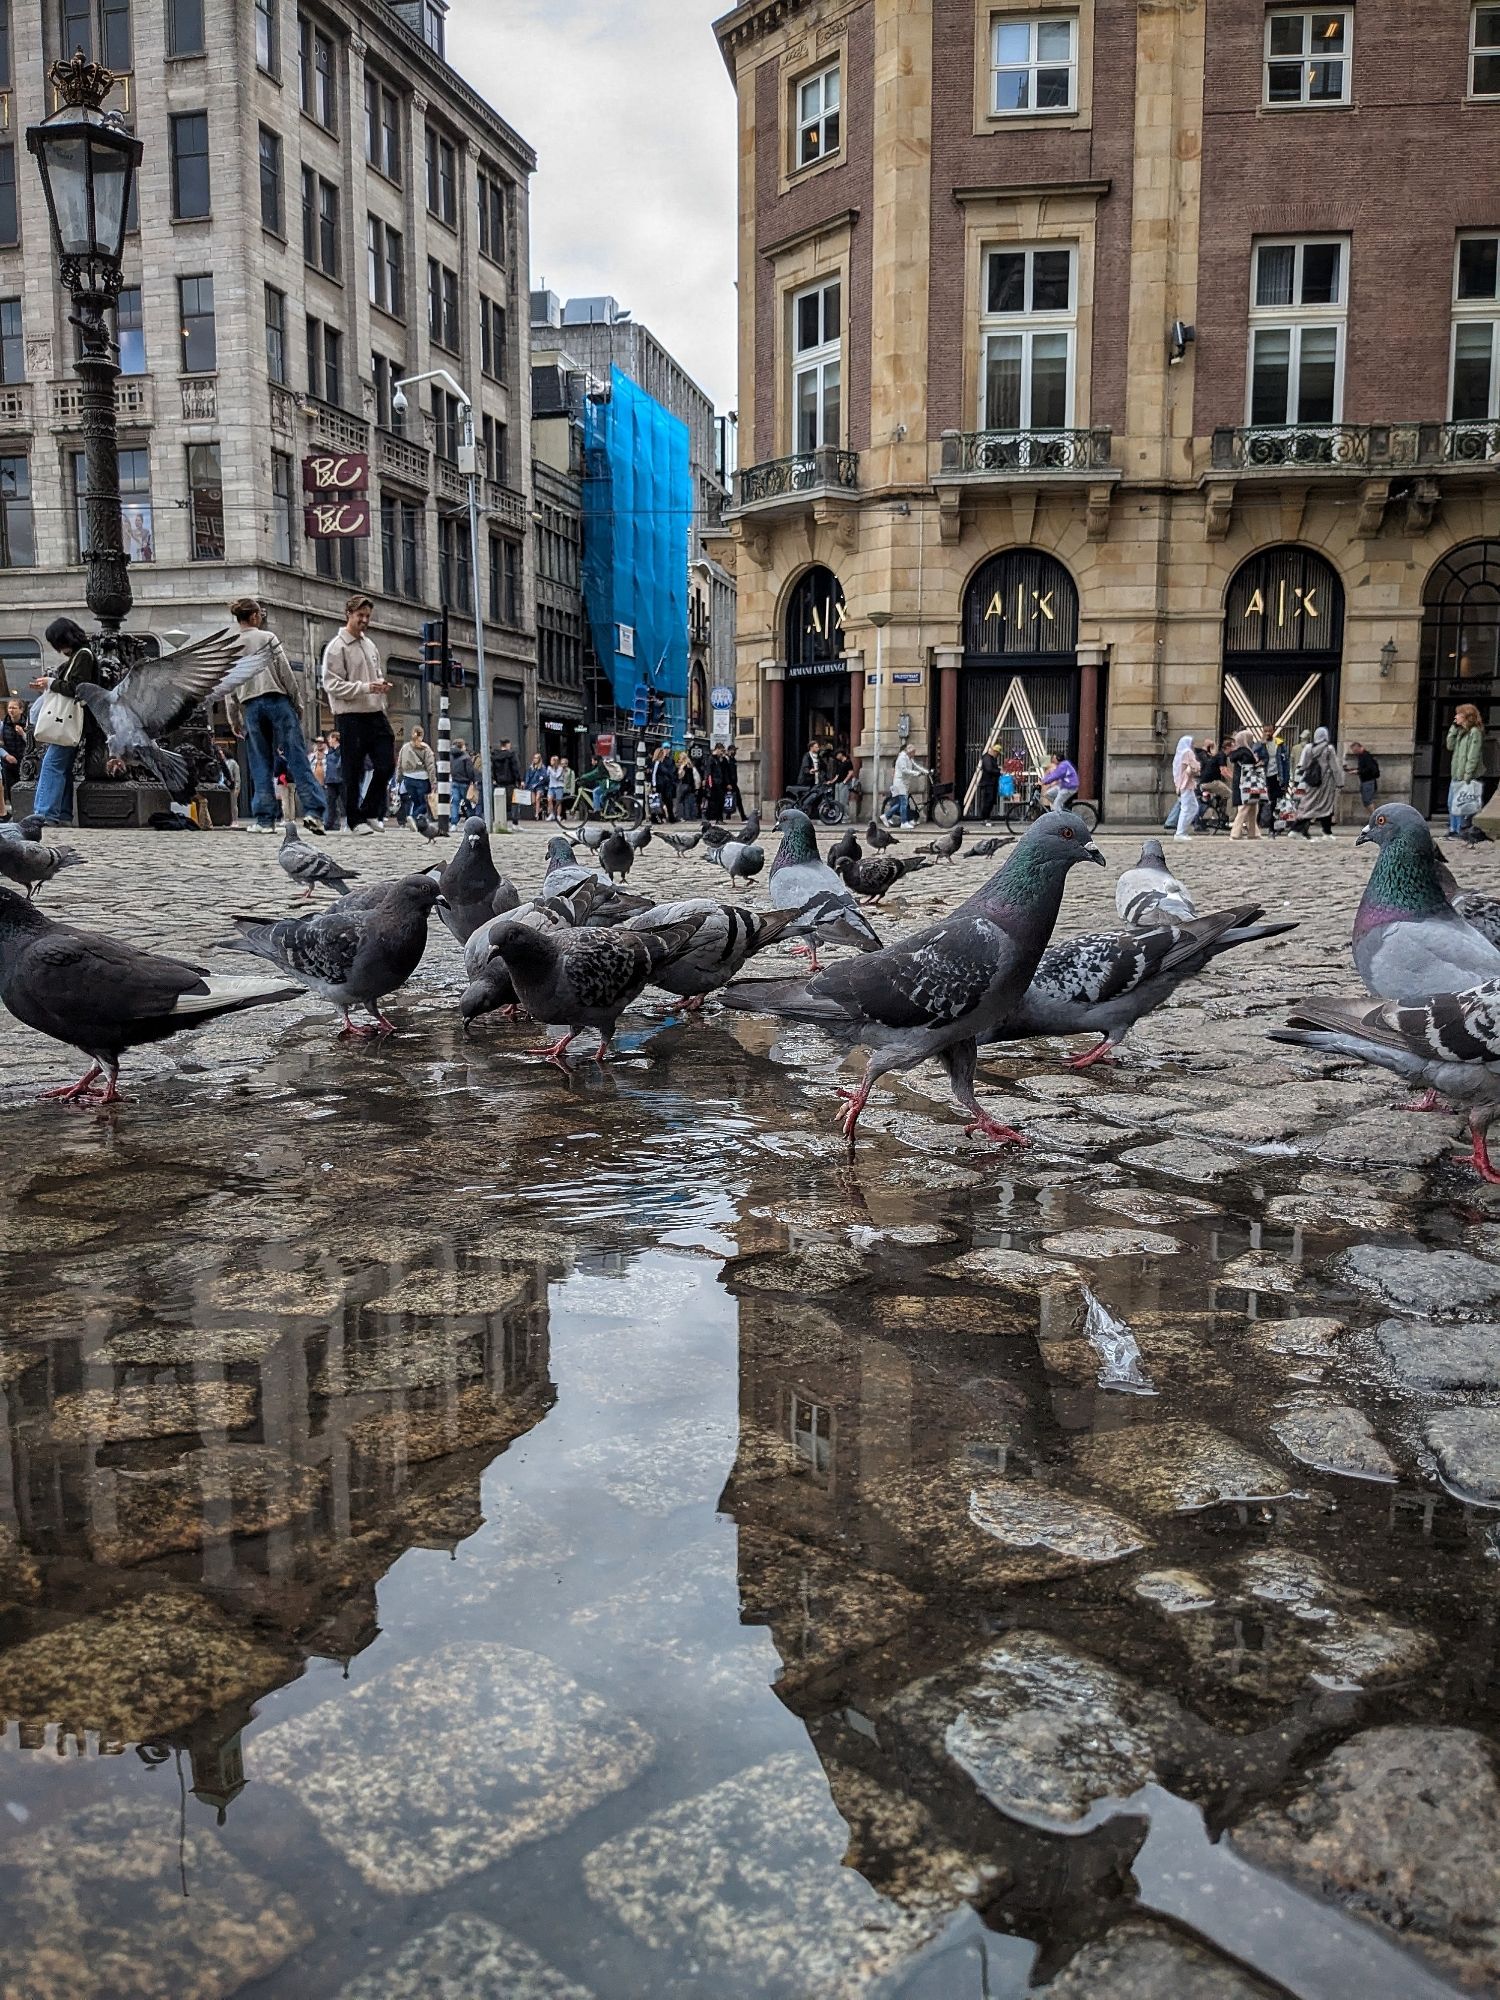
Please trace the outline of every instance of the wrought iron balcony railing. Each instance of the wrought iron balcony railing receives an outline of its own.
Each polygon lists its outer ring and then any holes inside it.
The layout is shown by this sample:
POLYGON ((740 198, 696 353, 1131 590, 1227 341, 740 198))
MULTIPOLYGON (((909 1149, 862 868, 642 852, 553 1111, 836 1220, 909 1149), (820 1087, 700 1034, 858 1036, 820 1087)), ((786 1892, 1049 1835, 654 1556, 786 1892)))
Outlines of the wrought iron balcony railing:
POLYGON ((1221 428, 1212 435, 1212 462, 1215 470, 1251 470, 1297 468, 1382 472, 1470 465, 1481 466, 1500 459, 1500 421, 1474 420, 1444 423, 1403 422, 1366 425, 1322 424, 1221 428))
POLYGON ((1111 467, 1112 432, 1107 426, 1082 429, 988 430, 975 433, 943 432, 941 474, 994 474, 1095 471, 1111 467))
POLYGON ((1500 463, 1500 421, 1459 421, 1433 426, 1424 426, 1424 462, 1453 465, 1500 463))
POLYGON ((737 475, 737 504, 742 508, 760 502, 832 489, 852 492, 858 485, 858 453, 824 447, 743 469, 737 475))

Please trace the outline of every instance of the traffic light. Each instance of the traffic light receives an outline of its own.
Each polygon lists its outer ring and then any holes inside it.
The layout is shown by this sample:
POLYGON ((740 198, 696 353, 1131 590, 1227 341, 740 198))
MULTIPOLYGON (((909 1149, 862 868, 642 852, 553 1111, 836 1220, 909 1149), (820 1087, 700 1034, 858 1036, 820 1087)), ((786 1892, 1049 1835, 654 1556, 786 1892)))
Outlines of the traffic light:
POLYGON ((435 685, 442 685, 446 658, 443 622, 438 620, 424 622, 421 629, 422 663, 424 682, 435 685))

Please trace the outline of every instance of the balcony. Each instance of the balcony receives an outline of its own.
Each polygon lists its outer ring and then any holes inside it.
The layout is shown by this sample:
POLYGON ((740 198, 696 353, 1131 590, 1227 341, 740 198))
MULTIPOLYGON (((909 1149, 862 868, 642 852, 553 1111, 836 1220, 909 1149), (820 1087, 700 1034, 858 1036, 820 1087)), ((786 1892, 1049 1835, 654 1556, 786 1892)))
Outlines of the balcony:
POLYGON ((1211 539, 1227 535, 1238 483, 1344 481, 1360 485, 1357 532, 1365 539, 1381 533, 1387 507, 1398 499, 1404 506, 1407 533, 1423 533, 1430 525, 1441 497, 1444 477, 1458 480, 1500 471, 1500 421, 1477 421, 1263 426, 1217 429, 1212 436, 1210 466, 1201 483, 1206 497, 1206 523, 1211 539))
POLYGON ((32 425, 32 392, 30 383, 0 384, 0 430, 30 430, 32 425))
POLYGON ((217 423, 217 382, 215 377, 180 377, 181 403, 183 422, 217 423))
POLYGON ((344 453, 367 453, 370 446, 370 425, 329 404, 309 398, 302 406, 307 413, 309 442, 314 448, 321 447, 344 453))
POLYGON ((940 461, 932 481, 939 505, 940 538, 955 543, 962 534, 966 511, 980 497, 988 501, 1003 491, 1021 513, 1014 529, 1019 539, 1029 541, 1036 502, 1042 492, 1073 489, 1084 496, 1087 533, 1092 541, 1107 537, 1113 489, 1123 475, 1112 463, 1112 431, 1106 426, 1084 428, 992 429, 967 434, 952 430, 942 433, 940 461))
MULTIPOLYGON (((119 424, 136 427, 153 422, 154 403, 151 377, 144 376, 125 376, 116 380, 114 394, 116 416, 119 424)), ((49 386, 50 421, 55 427, 75 429, 82 426, 82 384, 76 379, 54 380, 49 386)))
POLYGON ((389 431, 376 429, 376 472, 383 477, 389 477, 426 491, 430 482, 430 456, 426 448, 412 443, 407 439, 389 431))
POLYGON ((1036 475, 1050 473, 1093 473, 1111 468, 1112 433, 1106 426, 1085 429, 1039 430, 988 430, 976 433, 943 432, 940 476, 1036 475))
POLYGON ((485 479, 482 491, 483 506, 488 517, 497 524, 523 534, 528 530, 530 522, 530 508, 524 495, 495 481, 485 479))
POLYGON ((793 499, 801 500, 818 494, 850 494, 858 489, 858 454, 823 446, 813 451, 770 461, 740 471, 736 476, 736 504, 739 511, 793 499))
POLYGON ((451 460, 440 455, 435 460, 436 471, 435 482, 438 499, 466 505, 468 500, 468 479, 451 460))

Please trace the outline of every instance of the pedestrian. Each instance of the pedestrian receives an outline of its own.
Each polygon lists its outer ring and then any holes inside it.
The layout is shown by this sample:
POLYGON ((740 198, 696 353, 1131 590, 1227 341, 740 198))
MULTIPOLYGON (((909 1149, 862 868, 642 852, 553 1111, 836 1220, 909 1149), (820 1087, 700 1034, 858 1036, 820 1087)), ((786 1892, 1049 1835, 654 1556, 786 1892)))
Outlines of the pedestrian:
POLYGON ((684 821, 696 821, 698 814, 697 796, 698 792, 697 772, 690 756, 685 751, 677 758, 675 801, 677 816, 684 821))
POLYGON ((1262 817, 1273 839, 1283 830, 1280 824, 1282 816, 1281 803, 1290 789, 1290 768, 1285 736, 1268 729, 1261 732, 1267 780, 1267 804, 1262 817))
POLYGON ((1296 775, 1297 798, 1293 829, 1310 841, 1312 824, 1321 824, 1326 838, 1333 838, 1333 823, 1341 765, 1325 727, 1320 727, 1314 734, 1311 742, 1303 745, 1296 775))
POLYGON ((327 824, 327 797, 306 748, 300 711, 302 692, 294 669, 279 637, 268 628, 263 606, 254 597, 238 597, 229 607, 244 640, 246 655, 255 654, 261 663, 258 671, 227 698, 228 717, 235 736, 245 742, 252 778, 249 832, 271 833, 281 816, 275 782, 275 761, 282 759, 308 831, 321 836, 327 824))
POLYGON ((323 763, 322 777, 328 809, 325 825, 329 831, 337 831, 343 821, 343 766, 341 740, 338 730, 330 729, 327 734, 323 763))
POLYGON ((472 758, 463 740, 453 740, 450 756, 450 827, 457 827, 470 813, 469 793, 477 785, 477 772, 472 758))
POLYGON ((1236 811, 1229 837, 1233 840, 1258 839, 1260 808, 1267 795, 1266 772, 1252 730, 1242 730, 1229 740, 1229 768, 1232 774, 1231 799, 1236 811))
POLYGON ((999 760, 992 745, 987 745, 981 754, 979 765, 979 780, 975 798, 975 817, 987 825, 992 823, 998 801, 1001 769, 999 760))
POLYGON ((661 744, 654 753, 650 775, 650 784, 659 803, 661 813, 668 822, 676 822, 676 770, 669 748, 661 744))
POLYGON ((551 823, 561 826, 563 810, 566 798, 566 783, 560 755, 553 755, 549 760, 546 774, 547 816, 551 823))
POLYGON ((739 781, 736 755, 732 744, 727 744, 722 752, 725 778, 725 813, 736 813, 742 820, 748 817, 744 804, 739 781))
POLYGON ((908 744, 903 742, 896 758, 892 780, 892 795, 896 802, 901 824, 905 826, 911 824, 913 815, 912 802, 913 795, 924 791, 930 773, 914 757, 908 744))
POLYGON ((1361 743, 1350 744, 1348 755, 1354 761, 1355 773, 1359 786, 1362 807, 1367 811, 1373 806, 1380 776, 1380 766, 1373 754, 1361 743))
POLYGON ((4 718, 0 723, 0 809, 4 809, 5 817, 10 817, 9 801, 19 779, 26 750, 26 717, 21 702, 13 698, 7 702, 4 718))
POLYGON ((1233 739, 1227 737, 1218 745, 1211 736, 1206 740, 1199 753, 1201 771, 1199 789, 1203 795, 1215 799, 1226 815, 1232 800, 1232 786, 1228 774, 1229 757, 1233 747, 1233 739))
POLYGON ((1053 752, 1052 767, 1039 779, 1044 799, 1050 809, 1062 811, 1071 806, 1080 788, 1079 774, 1071 761, 1061 753, 1053 752))
POLYGON ((412 728, 410 739, 402 747, 397 758, 397 774, 400 782, 401 796, 396 816, 398 825, 404 825, 408 817, 414 815, 419 819, 430 816, 430 801, 437 779, 436 761, 432 748, 426 743, 422 727, 412 728))
POLYGON ((503 738, 498 747, 491 752, 491 783, 496 794, 495 815, 497 826, 504 827, 519 818, 519 807, 513 796, 522 786, 522 774, 520 762, 511 739, 503 738))
POLYGON ((1196 787, 1200 769, 1191 732, 1180 737, 1173 759, 1172 777, 1178 803, 1175 840, 1189 839, 1199 808, 1196 787))
POLYGON ((1448 794, 1449 838, 1461 833, 1483 805, 1484 725, 1478 709, 1472 703, 1459 705, 1446 739, 1450 760, 1450 780, 1448 794))
POLYGON ((395 768, 395 741, 386 710, 392 683, 384 674, 378 650, 367 635, 374 607, 372 598, 357 593, 347 600, 344 626, 328 643, 322 658, 321 678, 341 734, 345 818, 353 834, 384 832, 387 794, 395 768), (370 767, 368 781, 364 773, 367 760, 370 767))
POLYGON ((727 766, 722 749, 715 748, 711 753, 709 761, 707 792, 704 814, 705 818, 714 822, 721 821, 724 815, 727 778, 727 766))
MULTIPOLYGON (((49 624, 44 635, 47 642, 65 663, 50 676, 43 675, 30 684, 39 693, 31 715, 32 726, 47 694, 58 694, 77 701, 77 686, 93 680, 96 670, 95 661, 84 631, 72 618, 60 617, 49 624)), ((73 821, 73 772, 81 745, 46 744, 42 758, 33 801, 33 814, 49 825, 67 825, 73 821)))
POLYGON ((797 782, 800 788, 814 788, 820 784, 820 751, 816 739, 810 741, 800 763, 797 782))

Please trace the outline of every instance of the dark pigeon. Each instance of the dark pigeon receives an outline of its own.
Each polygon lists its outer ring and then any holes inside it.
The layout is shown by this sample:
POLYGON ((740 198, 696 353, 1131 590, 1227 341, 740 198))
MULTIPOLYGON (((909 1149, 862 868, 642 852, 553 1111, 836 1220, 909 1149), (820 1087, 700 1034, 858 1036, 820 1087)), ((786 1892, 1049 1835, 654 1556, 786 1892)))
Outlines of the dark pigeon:
POLYGON ((315 915, 270 922, 258 917, 234 917, 242 935, 229 947, 270 960, 313 993, 331 1002, 343 1016, 342 1036, 364 1037, 395 1031, 380 1003, 409 980, 422 960, 428 937, 428 921, 439 891, 430 872, 399 878, 373 908, 351 907, 347 900, 315 915), (376 1027, 356 1026, 349 1017, 352 1008, 360 1006, 375 1017, 376 1027))
POLYGON ((704 998, 724 987, 749 958, 779 941, 798 916, 795 911, 763 912, 706 899, 693 899, 657 906, 630 920, 629 929, 650 931, 688 922, 697 926, 689 947, 653 974, 650 983, 687 1000, 690 1011, 701 1008, 704 998))
POLYGON ((938 837, 926 845, 920 852, 951 861, 956 858, 965 837, 965 830, 960 824, 946 834, 938 837))
POLYGON ((294 823, 287 821, 283 841, 277 855, 278 864, 287 875, 304 889, 303 901, 312 901, 317 885, 327 886, 340 895, 346 893, 350 882, 359 879, 359 874, 325 849, 314 849, 302 841, 294 823))
POLYGON ((102 1073, 107 1081, 97 1100, 105 1105, 119 1101, 118 1070, 124 1051, 203 1025, 223 1015, 294 996, 295 988, 285 981, 217 976, 198 966, 140 950, 101 934, 56 924, 24 898, 0 888, 0 999, 20 1022, 87 1055, 92 1067, 77 1084, 43 1094, 59 1100, 84 1101, 96 1095, 96 1080, 102 1073))
MULTIPOLYGON (((493 1012, 507 1009, 514 1017, 520 1006, 506 961, 495 950, 496 941, 514 926, 533 929, 575 929, 588 922, 597 892, 587 883, 568 894, 545 900, 537 899, 493 919, 473 934, 465 946, 465 964, 468 982, 459 1004, 466 1035, 476 1019, 493 1012)), ((594 877, 601 890, 607 887, 602 876, 594 877)))
POLYGON ((1013 843, 1015 836, 1007 835, 986 838, 970 846, 967 850, 968 857, 976 859, 990 859, 1002 848, 1013 843))
POLYGON ((634 853, 639 853, 649 845, 653 835, 652 824, 647 819, 638 826, 626 830, 622 837, 634 853))
POLYGON ((518 1000, 536 1021, 561 1025, 566 1031, 556 1043, 532 1051, 564 1068, 567 1047, 585 1027, 594 1027, 601 1037, 595 1060, 603 1062, 620 1016, 656 973, 690 943, 699 925, 691 923, 655 930, 605 929, 537 930, 515 925, 502 926, 492 948, 508 967, 518 1000))
POLYGON ((846 830, 830 850, 827 857, 831 866, 837 870, 842 861, 861 859, 862 850, 855 830, 851 827, 846 830))
POLYGON ((1437 852, 1424 816, 1407 804, 1378 806, 1355 844, 1374 843, 1380 851, 1355 917, 1353 943, 1355 966, 1372 996, 1406 1005, 1421 1005, 1437 994, 1462 992, 1500 977, 1500 948, 1451 906, 1439 878, 1437 852))
POLYGON ((18 833, 0 839, 0 877, 25 889, 28 901, 62 869, 85 864, 85 857, 69 846, 34 842, 18 833))
POLYGON ((878 903, 891 888, 908 874, 927 869, 932 864, 921 856, 905 859, 887 855, 876 855, 867 857, 836 860, 834 865, 842 881, 856 895, 871 903, 878 903))
POLYGON ((612 830, 599 849, 600 865, 611 880, 627 878, 634 863, 637 849, 628 837, 612 830))
POLYGON ((866 836, 871 848, 878 852, 898 844, 895 836, 877 816, 871 819, 866 830, 866 836))
POLYGON ((441 920, 460 945, 465 945, 474 932, 494 917, 518 908, 522 900, 515 885, 500 875, 493 862, 489 836, 481 819, 474 817, 464 824, 456 850, 438 878, 439 898, 436 907, 441 920))
POLYGON ((141 661, 109 689, 87 681, 78 684, 77 693, 105 735, 107 756, 113 765, 138 767, 155 776, 174 797, 185 792, 191 776, 185 757, 158 741, 182 726, 200 705, 225 696, 262 669, 260 650, 246 653, 240 632, 227 628, 158 658, 141 661))

